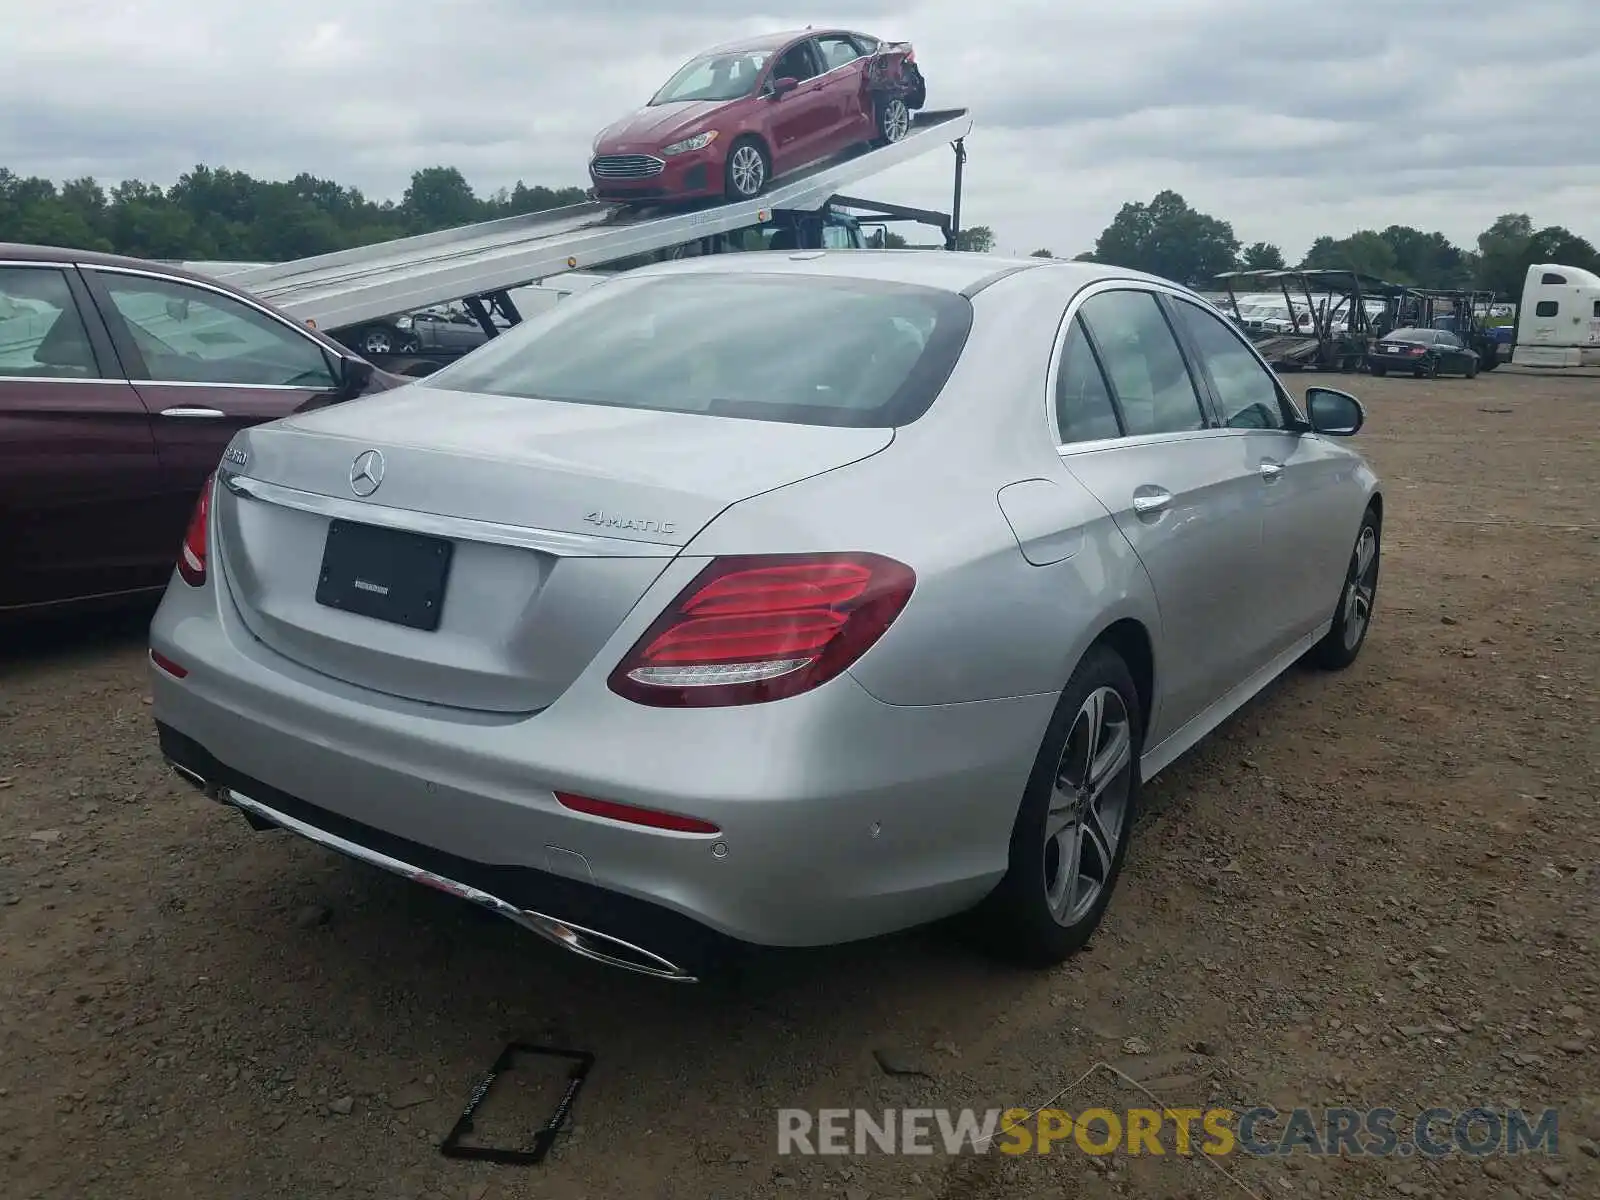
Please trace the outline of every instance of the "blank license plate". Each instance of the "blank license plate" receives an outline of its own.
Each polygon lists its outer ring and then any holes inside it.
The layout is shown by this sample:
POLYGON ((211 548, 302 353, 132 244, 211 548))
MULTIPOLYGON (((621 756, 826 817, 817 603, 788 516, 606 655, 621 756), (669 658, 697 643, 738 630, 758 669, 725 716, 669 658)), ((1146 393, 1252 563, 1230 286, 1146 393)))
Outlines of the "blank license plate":
POLYGON ((325 606, 418 630, 431 631, 438 629, 454 544, 449 540, 340 520, 332 520, 328 530, 315 599, 325 606))

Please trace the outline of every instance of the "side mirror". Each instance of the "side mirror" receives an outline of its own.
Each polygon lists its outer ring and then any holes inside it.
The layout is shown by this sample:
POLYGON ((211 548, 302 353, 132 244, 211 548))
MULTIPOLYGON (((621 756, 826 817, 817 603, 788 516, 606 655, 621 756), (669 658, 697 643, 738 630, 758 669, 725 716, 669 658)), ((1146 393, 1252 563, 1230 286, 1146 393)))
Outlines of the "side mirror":
POLYGON ((799 79, 786 76, 777 78, 772 81, 772 93, 774 99, 780 98, 790 92, 794 91, 799 85, 799 79))
POLYGON ((1365 410, 1360 401, 1353 395, 1327 387, 1314 386, 1307 389, 1306 396, 1308 418, 1313 431, 1331 436, 1354 436, 1364 424, 1365 410))
POLYGON ((375 371, 374 365, 361 358, 349 356, 339 359, 339 385, 336 395, 339 400, 353 399, 361 395, 373 378, 375 371))
POLYGON ((189 316, 189 301, 185 298, 169 298, 165 303, 165 310, 168 316, 175 321, 182 322, 187 320, 189 316))

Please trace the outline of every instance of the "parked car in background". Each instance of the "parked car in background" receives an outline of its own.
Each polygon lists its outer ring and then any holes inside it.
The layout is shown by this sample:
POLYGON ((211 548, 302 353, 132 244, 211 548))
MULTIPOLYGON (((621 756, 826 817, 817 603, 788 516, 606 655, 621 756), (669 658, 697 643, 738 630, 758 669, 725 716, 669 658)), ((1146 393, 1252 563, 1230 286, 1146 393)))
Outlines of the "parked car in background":
POLYGON ((595 198, 606 200, 748 199, 759 195, 774 179, 862 143, 891 143, 905 137, 926 98, 925 83, 910 42, 888 42, 853 30, 806 30, 746 39, 716 47, 686 63, 642 108, 607 127, 595 139, 589 169, 595 198))
POLYGON ((331 331, 329 335, 361 354, 377 357, 391 355, 420 354, 446 354, 458 356, 477 348, 489 339, 475 319, 464 310, 451 308, 428 308, 357 326, 351 329, 331 331))
POLYGON ((1311 386, 1303 411, 1243 334, 1189 290, 1113 266, 973 253, 851 250, 800 255, 729 254, 643 267, 564 301, 407 389, 242 431, 194 515, 183 559, 151 627, 153 712, 163 752, 180 773, 260 826, 275 826, 492 910, 572 951, 670 980, 698 979, 726 945, 811 946, 860 939, 965 911, 990 945, 1033 965, 1055 963, 1085 944, 1110 900, 1134 827, 1141 786, 1303 655, 1332 670, 1354 662, 1368 633, 1378 581, 1383 502, 1374 472, 1344 441, 1365 419, 1354 396, 1311 386))
POLYGON ((159 593, 171 574, 194 501, 233 435, 246 426, 408 381, 384 374, 336 343, 245 293, 182 269, 129 258, 33 245, 0 244, 0 617, 93 600, 159 593))
POLYGON ((1466 346, 1456 334, 1447 330, 1408 327, 1396 330, 1382 336, 1369 353, 1367 366, 1372 374, 1382 376, 1391 371, 1407 371, 1418 377, 1436 377, 1442 373, 1461 374, 1470 379, 1478 373, 1480 362, 1478 354, 1466 346))

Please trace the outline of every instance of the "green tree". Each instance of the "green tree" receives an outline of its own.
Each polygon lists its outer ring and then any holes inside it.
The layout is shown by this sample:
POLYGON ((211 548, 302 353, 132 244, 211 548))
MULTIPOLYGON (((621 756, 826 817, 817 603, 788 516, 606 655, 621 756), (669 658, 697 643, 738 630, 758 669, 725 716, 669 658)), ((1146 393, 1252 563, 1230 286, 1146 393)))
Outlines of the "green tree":
POLYGON ((1393 249, 1379 232, 1371 230, 1361 230, 1341 239, 1323 236, 1314 241, 1300 267, 1304 269, 1345 270, 1392 280, 1396 272, 1396 261, 1393 249))
POLYGON ((994 247, 995 235, 989 226, 978 225, 959 230, 957 234, 957 250, 989 253, 994 247))
POLYGON ((1041 248, 1031 252, 1030 256, 1038 258, 1055 258, 1054 254, 1052 250, 1045 248, 1041 248))
POLYGON ((1140 270, 1185 284, 1208 285, 1218 275, 1234 267, 1240 247, 1230 223, 1192 209, 1178 192, 1164 189, 1148 204, 1130 202, 1123 205, 1109 226, 1100 234, 1093 251, 1093 261, 1140 270))
POLYGON ((1507 296, 1519 297, 1527 264, 1527 255, 1534 230, 1531 217, 1524 213, 1501 214, 1477 239, 1479 257, 1476 283, 1479 287, 1507 296))
POLYGON ((434 166, 415 172, 401 202, 401 208, 418 230, 448 228, 482 219, 483 207, 460 171, 454 167, 434 166))
POLYGON ((909 244, 905 237, 891 230, 885 230, 883 243, 884 247, 890 249, 907 248, 909 244))
POLYGON ((1246 247, 1240 255, 1239 264, 1242 269, 1251 270, 1279 270, 1286 268, 1286 262, 1280 249, 1275 245, 1264 242, 1257 242, 1246 247))
POLYGON ((1478 286, 1511 298, 1519 298, 1529 267, 1539 263, 1552 263, 1600 271, 1600 252, 1586 239, 1561 226, 1550 226, 1535 230, 1528 214, 1504 214, 1477 238, 1479 250, 1476 274, 1478 286))

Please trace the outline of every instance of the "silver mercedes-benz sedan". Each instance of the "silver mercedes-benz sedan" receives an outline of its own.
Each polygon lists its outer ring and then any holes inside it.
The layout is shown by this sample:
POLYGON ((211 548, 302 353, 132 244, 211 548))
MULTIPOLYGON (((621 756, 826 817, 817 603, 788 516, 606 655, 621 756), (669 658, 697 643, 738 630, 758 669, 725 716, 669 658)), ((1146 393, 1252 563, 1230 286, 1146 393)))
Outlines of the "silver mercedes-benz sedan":
POLYGON ((1103 915, 1126 854, 1141 786, 1302 656, 1336 669, 1358 656, 1373 614, 1384 508, 1376 476, 1344 442, 1365 420, 1356 398, 1314 385, 1300 408, 1242 335, 1194 293, 1146 275, 1090 264, 941 251, 728 254, 639 269, 569 299, 415 384, 240 432, 201 499, 151 636, 154 711, 163 752, 179 773, 262 828, 275 826, 490 908, 579 953, 672 980, 702 977, 726 949, 836 944, 966 913, 989 944, 1031 964, 1055 964, 1084 944, 1103 915))

